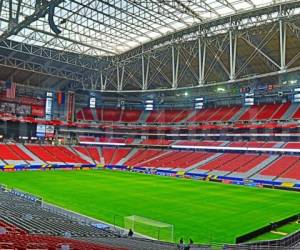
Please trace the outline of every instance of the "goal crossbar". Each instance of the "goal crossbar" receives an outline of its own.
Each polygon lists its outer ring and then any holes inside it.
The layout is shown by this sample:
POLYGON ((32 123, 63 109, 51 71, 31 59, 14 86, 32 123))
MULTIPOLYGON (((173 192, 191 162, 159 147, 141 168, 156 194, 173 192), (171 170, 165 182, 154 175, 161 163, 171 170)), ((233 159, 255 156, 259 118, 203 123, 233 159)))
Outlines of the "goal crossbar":
POLYGON ((169 241, 173 242, 173 225, 151 219, 136 215, 134 215, 130 216, 124 217, 124 222, 125 228, 130 229, 130 228, 135 231, 141 234, 149 236, 152 238, 169 241))

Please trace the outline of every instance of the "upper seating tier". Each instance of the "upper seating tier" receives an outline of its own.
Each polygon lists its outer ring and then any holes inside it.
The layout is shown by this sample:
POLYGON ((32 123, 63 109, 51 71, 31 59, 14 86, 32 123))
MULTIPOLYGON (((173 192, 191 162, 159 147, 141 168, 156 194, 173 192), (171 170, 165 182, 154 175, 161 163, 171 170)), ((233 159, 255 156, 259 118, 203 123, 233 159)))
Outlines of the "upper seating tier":
POLYGON ((142 112, 141 110, 121 109, 95 109, 95 116, 97 117, 94 117, 92 109, 88 108, 82 108, 84 109, 77 111, 76 116, 77 120, 95 121, 110 122, 137 122, 142 112))
POLYGON ((152 111, 149 115, 146 121, 148 123, 175 123, 183 121, 188 116, 191 111, 187 110, 163 110, 159 111, 152 111))
MULTIPOLYGON (((223 122, 234 121, 234 116, 243 111, 241 106, 220 106, 222 107, 210 108, 206 108, 196 111, 188 109, 177 109, 171 110, 171 109, 148 111, 129 109, 120 109, 106 108, 93 110, 89 108, 84 108, 78 111, 76 116, 78 120, 105 122, 122 122, 129 123, 142 122, 139 117, 144 117, 145 121, 149 124, 153 123, 157 124, 176 123, 186 122, 189 123, 204 123, 223 122)), ((266 121, 279 120, 283 118, 285 114, 291 106, 291 102, 285 102, 287 103, 263 104, 257 104, 248 108, 240 115, 239 121, 266 121)), ((295 119, 300 119, 300 107, 293 117, 295 119)))
POLYGON ((291 104, 290 102, 286 102, 288 103, 280 104, 273 104, 255 105, 251 106, 239 119, 241 121, 248 121, 253 120, 251 121, 271 120, 280 120, 289 108, 291 104))

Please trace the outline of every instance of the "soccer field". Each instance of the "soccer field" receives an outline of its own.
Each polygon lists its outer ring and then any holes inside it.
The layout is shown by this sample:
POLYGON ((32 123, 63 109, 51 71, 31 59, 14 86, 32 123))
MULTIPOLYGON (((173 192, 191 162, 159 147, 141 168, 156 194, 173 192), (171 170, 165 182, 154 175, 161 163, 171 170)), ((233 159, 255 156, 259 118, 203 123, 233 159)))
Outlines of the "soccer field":
POLYGON ((192 238, 195 242, 208 243, 233 243, 236 237, 278 220, 282 219, 300 212, 300 194, 296 192, 256 188, 174 178, 104 170, 106 171, 37 171, 0 173, 0 183, 26 191, 42 197, 46 201, 63 207, 113 224, 115 222, 122 227, 125 216, 137 215, 174 225, 174 238, 176 242, 181 236, 185 239, 192 238))

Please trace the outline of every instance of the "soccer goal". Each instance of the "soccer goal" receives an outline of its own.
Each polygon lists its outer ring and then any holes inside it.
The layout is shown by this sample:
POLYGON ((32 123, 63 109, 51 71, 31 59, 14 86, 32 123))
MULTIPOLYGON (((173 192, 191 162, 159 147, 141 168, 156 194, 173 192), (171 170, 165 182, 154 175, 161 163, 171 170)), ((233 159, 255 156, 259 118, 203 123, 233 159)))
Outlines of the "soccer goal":
POLYGON ((124 227, 127 229, 131 229, 135 232, 152 238, 164 241, 173 242, 173 236, 174 230, 173 225, 158 221, 143 217, 135 215, 130 216, 124 217, 124 227))

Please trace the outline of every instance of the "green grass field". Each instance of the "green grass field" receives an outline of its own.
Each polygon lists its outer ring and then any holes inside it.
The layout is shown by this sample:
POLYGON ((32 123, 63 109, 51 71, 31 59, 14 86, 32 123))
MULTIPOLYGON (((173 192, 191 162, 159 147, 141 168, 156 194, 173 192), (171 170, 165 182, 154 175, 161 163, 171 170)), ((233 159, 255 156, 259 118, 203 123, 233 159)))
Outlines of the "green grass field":
POLYGON ((270 223, 290 216, 300 212, 300 194, 296 192, 256 188, 174 178, 138 174, 126 172, 106 171, 50 171, 44 172, 40 171, 0 173, 0 183, 26 191, 43 197, 46 201, 66 208, 113 224, 115 222, 122 227, 125 216, 137 215, 174 225, 174 238, 176 242, 181 236, 187 239, 191 237, 195 242, 208 243, 233 243, 236 237, 270 223))
POLYGON ((277 232, 283 233, 282 235, 280 234, 273 233, 271 232, 266 233, 255 238, 249 241, 257 241, 269 239, 280 239, 286 236, 283 235, 284 234, 288 235, 289 234, 300 230, 300 224, 297 222, 292 222, 276 229, 277 232))

